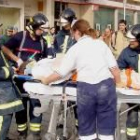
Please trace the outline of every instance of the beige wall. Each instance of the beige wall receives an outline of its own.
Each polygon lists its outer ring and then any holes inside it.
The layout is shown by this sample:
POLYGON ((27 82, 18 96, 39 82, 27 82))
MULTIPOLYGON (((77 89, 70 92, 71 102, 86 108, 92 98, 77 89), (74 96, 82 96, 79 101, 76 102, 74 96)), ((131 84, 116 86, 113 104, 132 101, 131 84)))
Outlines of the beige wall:
POLYGON ((50 27, 54 26, 54 0, 51 0, 51 3, 50 0, 44 0, 44 12, 43 10, 44 13, 47 17, 48 18, 50 27))
POLYGON ((4 2, 1 4, 0 5, 0 21, 1 19, 4 25, 3 28, 5 29, 6 26, 10 24, 12 25, 12 24, 18 27, 20 29, 18 30, 23 30, 24 28, 24 0, 0 0, 4 2))
POLYGON ((92 28, 93 26, 93 13, 92 6, 90 5, 81 5, 80 8, 81 18, 86 19, 90 24, 92 28))
POLYGON ((20 19, 19 21, 20 13, 20 9, 12 8, 0 8, 0 20, 3 24, 3 27, 2 25, 3 33, 5 31, 6 27, 10 25, 13 26, 17 26, 19 29, 20 23, 20 19))
POLYGON ((67 6, 74 10, 78 19, 81 18, 86 19, 90 24, 92 28, 93 26, 93 17, 94 19, 93 15, 94 17, 92 7, 91 5, 82 5, 74 4, 70 4, 67 6))
POLYGON ((81 14, 80 13, 80 6, 75 4, 68 4, 68 7, 75 11, 77 19, 78 18, 79 19, 81 14))
POLYGON ((24 13, 25 17, 29 17, 34 15, 34 14, 38 12, 37 1, 38 0, 24 0, 24 13))

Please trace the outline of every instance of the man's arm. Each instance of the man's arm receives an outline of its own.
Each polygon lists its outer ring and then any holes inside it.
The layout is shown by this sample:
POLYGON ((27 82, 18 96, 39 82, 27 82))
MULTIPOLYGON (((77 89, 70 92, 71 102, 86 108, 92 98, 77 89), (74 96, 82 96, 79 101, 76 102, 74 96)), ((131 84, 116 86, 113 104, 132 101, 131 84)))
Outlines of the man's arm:
POLYGON ((13 54, 11 50, 4 46, 2 46, 2 50, 4 53, 4 55, 5 53, 7 57, 12 60, 16 62, 20 59, 17 57, 17 56, 13 54))
POLYGON ((2 50, 7 57, 17 63, 18 67, 19 67, 23 64, 23 60, 19 58, 15 55, 13 54, 11 50, 4 46, 2 46, 2 50))

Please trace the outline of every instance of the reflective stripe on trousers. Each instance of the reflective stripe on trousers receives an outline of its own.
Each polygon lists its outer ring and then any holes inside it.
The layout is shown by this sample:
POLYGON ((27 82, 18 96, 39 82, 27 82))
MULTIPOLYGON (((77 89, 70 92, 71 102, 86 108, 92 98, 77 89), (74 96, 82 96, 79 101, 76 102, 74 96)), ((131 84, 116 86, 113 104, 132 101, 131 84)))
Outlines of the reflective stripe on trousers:
POLYGON ((35 123, 30 123, 30 129, 32 132, 36 132, 41 131, 41 124, 35 123))
POLYGON ((0 116, 0 132, 2 128, 3 119, 3 116, 0 116))
POLYGON ((138 129, 136 128, 127 128, 126 134, 129 136, 137 136, 138 132, 138 129))
POLYGON ((17 127, 18 131, 22 132, 20 131, 23 131, 27 129, 27 123, 23 124, 21 124, 17 125, 18 129, 17 127))
POLYGON ((8 134, 11 122, 13 114, 6 114, 8 115, 0 116, 0 140, 5 140, 8 134))

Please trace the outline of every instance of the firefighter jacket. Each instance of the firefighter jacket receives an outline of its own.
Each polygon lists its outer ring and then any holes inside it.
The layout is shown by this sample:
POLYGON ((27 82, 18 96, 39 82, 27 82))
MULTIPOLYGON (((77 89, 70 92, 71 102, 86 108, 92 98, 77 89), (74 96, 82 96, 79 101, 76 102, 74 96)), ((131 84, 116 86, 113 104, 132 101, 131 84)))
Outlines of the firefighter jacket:
POLYGON ((24 109, 23 106, 22 102, 20 98, 20 94, 17 88, 14 83, 13 79, 12 78, 14 73, 12 69, 9 65, 1 49, 0 50, 0 115, 4 115, 11 114, 15 112, 17 112, 23 109, 24 109))
POLYGON ((76 43, 76 41, 71 37, 70 32, 71 31, 67 31, 62 29, 62 30, 59 31, 54 40, 54 46, 56 53, 66 53, 68 49, 76 43))

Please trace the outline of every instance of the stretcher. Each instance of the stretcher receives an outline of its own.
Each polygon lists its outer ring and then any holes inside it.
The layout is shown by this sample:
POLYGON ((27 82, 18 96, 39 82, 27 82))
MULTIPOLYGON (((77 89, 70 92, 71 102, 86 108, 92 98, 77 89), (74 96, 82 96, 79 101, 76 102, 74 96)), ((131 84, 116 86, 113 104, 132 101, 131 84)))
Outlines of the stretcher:
MULTIPOLYGON (((53 107, 50 122, 47 135, 46 134, 46 139, 49 140, 53 140, 53 138, 56 139, 55 133, 56 135, 56 129, 58 121, 59 112, 61 107, 62 101, 65 101, 63 102, 64 108, 63 115, 64 119, 63 138, 67 138, 66 129, 66 123, 67 105, 67 101, 74 101, 76 104, 76 85, 68 82, 64 82, 71 76, 67 76, 69 77, 66 77, 60 81, 55 82, 48 86, 49 85, 44 85, 40 83, 37 82, 39 81, 32 82, 35 80, 31 78, 31 81, 27 78, 30 82, 26 82, 24 85, 24 89, 29 93, 30 98, 35 98, 40 100, 41 106, 40 108, 35 108, 34 113, 37 116, 46 111, 50 100, 53 100, 53 107)), ((122 103, 133 103, 139 105, 140 103, 140 91, 135 91, 131 89, 117 89, 117 94, 118 98, 117 103, 117 124, 116 135, 115 139, 117 140, 121 140, 120 129, 120 116, 131 109, 135 107, 136 107, 136 105, 133 107, 126 110, 122 112, 120 112, 120 108, 122 103)), ((45 59, 43 60, 42 60, 33 68, 32 75, 35 77, 42 74, 42 75, 47 76, 51 74, 54 69, 57 69, 56 65, 54 67, 54 60, 49 60, 45 59)), ((60 61, 59 61, 58 60, 56 64, 58 65, 58 62, 60 65, 60 61)))
MULTIPOLYGON (((52 100, 56 103, 54 105, 56 109, 53 110, 61 109, 59 107, 61 102, 63 99, 63 95, 66 94, 65 97, 66 95, 67 100, 74 101, 76 102, 76 86, 74 85, 75 86, 69 85, 71 84, 66 85, 65 92, 64 90, 64 86, 63 84, 53 85, 52 86, 44 85, 40 83, 36 83, 26 82, 24 85, 24 87, 28 93, 29 93, 31 98, 36 98, 40 100, 41 104, 42 107, 35 110, 35 114, 38 114, 46 111, 47 109, 47 104, 46 104, 48 100, 52 100)), ((118 96, 117 105, 117 121, 116 138, 114 139, 119 140, 121 140, 120 127, 120 117, 125 113, 131 109, 132 109, 140 104, 140 91, 135 91, 131 89, 129 90, 130 89, 123 90, 125 89, 117 89, 117 98, 118 96), (132 103, 137 104, 132 107, 127 109, 122 112, 120 112, 120 108, 122 103, 132 103), (131 90, 131 95, 130 93, 131 90), (124 92, 126 93, 121 93, 124 92)), ((54 124, 54 117, 52 117, 53 123, 52 125, 50 122, 49 128, 52 128, 54 124)), ((52 130, 50 129, 48 129, 48 133, 52 133, 52 130)), ((57 115, 55 114, 58 111, 53 111, 56 112, 54 113, 55 115, 51 115, 53 116, 57 115)))
MULTIPOLYGON (((63 124, 63 139, 67 139, 71 137, 76 137, 73 135, 75 132, 75 122, 74 113, 72 108, 76 105, 76 86, 77 84, 75 82, 67 81, 62 83, 49 86, 48 85, 44 85, 35 81, 36 82, 32 82, 30 81, 34 81, 33 79, 29 80, 29 78, 27 78, 30 82, 25 82, 24 86, 25 92, 26 90, 29 94, 30 98, 40 99, 41 107, 36 107, 34 110, 34 114, 37 116, 39 116, 41 112, 42 113, 46 112, 48 108, 50 101, 53 100, 53 104, 52 111, 49 124, 48 130, 45 136, 46 139, 49 140, 54 140, 58 139, 59 140, 61 136, 57 135, 57 127, 60 123, 63 124), (72 106, 68 106, 68 101, 71 101, 75 103, 75 104, 72 104, 72 106), (71 122, 69 121, 70 119, 71 121, 71 122), (69 116, 68 114, 69 112, 69 116)), ((70 139, 74 139, 76 138, 72 138, 70 139)))

